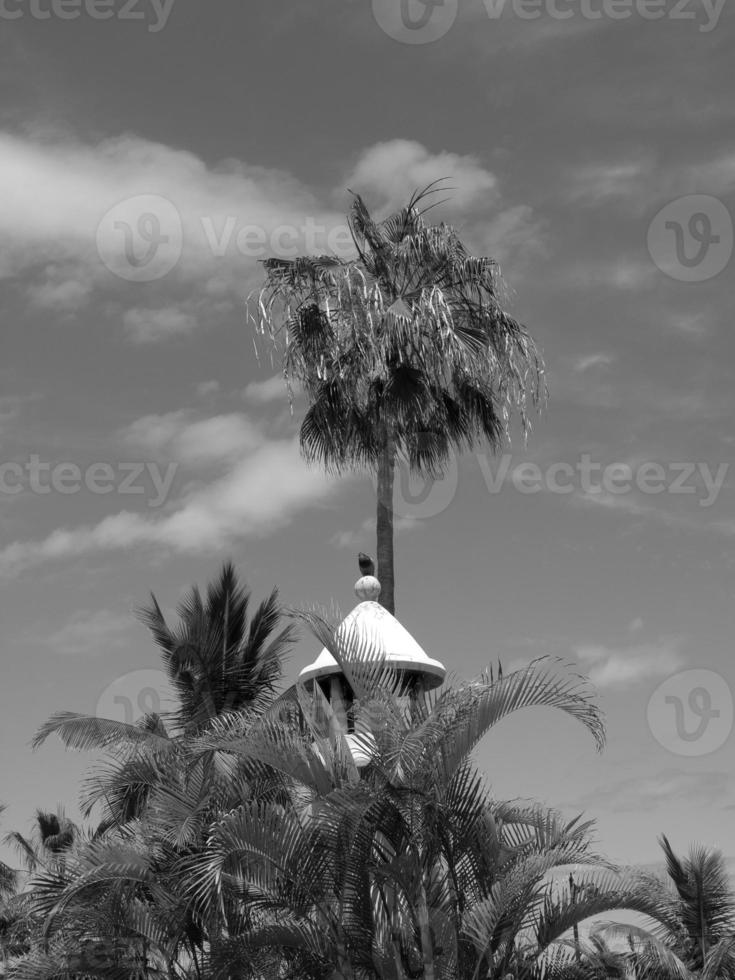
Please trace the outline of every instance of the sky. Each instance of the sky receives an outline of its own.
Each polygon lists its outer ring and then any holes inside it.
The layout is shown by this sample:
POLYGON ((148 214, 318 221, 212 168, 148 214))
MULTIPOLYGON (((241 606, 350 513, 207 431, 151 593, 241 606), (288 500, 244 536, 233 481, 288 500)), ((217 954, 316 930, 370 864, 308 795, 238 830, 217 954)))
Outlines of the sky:
MULTIPOLYGON (((433 215, 454 225, 470 250, 500 262, 512 314, 525 323, 545 356, 550 399, 525 444, 518 436, 495 457, 484 446, 453 460, 443 480, 422 484, 400 475, 397 487, 397 615, 431 657, 441 659, 456 677, 471 677, 500 659, 507 670, 548 654, 589 675, 607 719, 607 746, 601 755, 580 725, 539 708, 506 720, 483 739, 476 756, 498 798, 531 798, 596 819, 598 848, 618 861, 656 862, 662 831, 679 850, 698 840, 735 857, 731 830, 735 813, 733 624, 735 605, 732 336, 735 157, 732 52, 735 11, 714 0, 403 0, 303 0, 298 4, 175 0, 6 0, 0 4, 0 301, 2 320, 0 371, 0 801, 8 803, 0 831, 27 830, 34 809, 63 803, 76 816, 80 775, 91 761, 51 741, 34 753, 29 740, 52 712, 63 709, 118 717, 166 702, 154 645, 133 615, 152 590, 170 616, 187 587, 208 582, 230 557, 258 599, 278 585, 284 604, 353 607, 358 551, 374 552, 374 488, 367 475, 329 479, 300 460, 297 435, 303 401, 290 405, 266 346, 254 344, 246 299, 262 280, 258 259, 311 252, 348 255, 344 216, 354 190, 381 216, 431 180, 446 177, 453 190, 433 215)), ((316 641, 302 634, 286 667, 289 680, 319 652, 316 641)))

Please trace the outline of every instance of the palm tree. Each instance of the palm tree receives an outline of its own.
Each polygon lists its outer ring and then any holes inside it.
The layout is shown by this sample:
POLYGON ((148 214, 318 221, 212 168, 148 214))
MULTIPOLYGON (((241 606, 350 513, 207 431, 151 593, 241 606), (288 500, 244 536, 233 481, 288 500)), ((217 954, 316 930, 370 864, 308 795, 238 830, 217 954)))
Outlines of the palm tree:
POLYGON ((182 794, 182 781, 197 785, 203 800, 214 792, 229 793, 239 785, 231 772, 222 773, 212 759, 190 768, 187 761, 187 739, 204 730, 212 720, 229 713, 260 713, 275 697, 286 652, 296 636, 292 622, 279 629, 283 614, 276 588, 248 617, 251 594, 240 581, 229 561, 203 594, 194 586, 178 604, 179 623, 172 627, 166 621, 156 597, 137 613, 158 646, 165 672, 177 696, 177 706, 169 713, 145 715, 136 725, 66 711, 55 714, 36 734, 33 745, 37 747, 52 733, 57 734, 68 748, 102 750, 106 757, 85 783, 84 812, 88 815, 97 803, 104 807, 103 827, 124 824, 142 814, 154 786, 171 798, 182 794))
POLYGON ((250 613, 250 595, 228 562, 204 594, 194 587, 179 603, 179 623, 169 626, 155 597, 138 615, 151 632, 178 702, 170 713, 146 715, 136 725, 63 711, 53 717, 37 732, 36 746, 56 732, 68 748, 102 750, 103 758, 84 783, 83 810, 87 816, 99 804, 102 820, 95 832, 78 839, 61 868, 38 867, 30 890, 33 915, 45 919, 43 942, 35 944, 13 971, 18 980, 43 980, 60 975, 140 980, 141 975, 163 974, 174 980, 200 975, 205 955, 203 926, 192 917, 191 902, 182 892, 179 865, 184 854, 196 852, 213 821, 257 790, 259 774, 214 752, 191 755, 191 740, 203 736, 217 719, 237 718, 243 725, 260 716, 275 697, 285 654, 295 635, 294 623, 280 628, 283 615, 276 590, 250 613))
MULTIPOLYGON (((5 976, 8 955, 12 948, 14 928, 16 919, 14 912, 14 898, 18 881, 17 871, 4 862, 0 860, 0 976, 5 976)), ((0 804, 0 815, 6 809, 5 805, 0 804)))
POLYGON ((586 824, 565 821, 544 808, 503 805, 491 801, 469 757, 482 736, 511 712, 534 706, 555 707, 583 723, 601 746, 603 734, 600 718, 581 678, 560 676, 548 660, 508 675, 490 673, 438 695, 419 692, 407 699, 398 679, 346 633, 337 642, 323 622, 304 614, 342 668, 352 690, 354 734, 371 758, 367 766, 358 772, 348 743, 319 687, 292 690, 244 732, 233 719, 220 719, 200 740, 200 750, 225 752, 278 771, 292 786, 291 801, 250 799, 214 825, 204 847, 184 864, 199 916, 211 920, 226 907, 229 911, 216 933, 229 937, 217 952, 223 973, 263 967, 262 955, 300 955, 301 976, 358 978, 452 980, 458 977, 541 977, 540 958, 581 920, 618 907, 651 910, 627 879, 604 865, 589 849, 586 824), (587 867, 575 894, 550 897, 549 871, 572 864, 587 867))
MULTIPOLYGON (((13 871, 14 886, 11 895, 7 893, 0 909, 0 950, 2 954, 2 962, 5 966, 11 959, 17 963, 29 954, 40 933, 42 922, 34 905, 34 883, 37 875, 44 874, 63 881, 67 860, 80 838, 80 830, 65 814, 60 804, 55 811, 36 810, 31 833, 27 837, 18 832, 8 833, 4 839, 5 843, 13 845, 25 865, 25 872, 13 871)), ((7 972, 4 965, 2 975, 7 972)))
POLYGON ((667 873, 676 893, 674 909, 678 912, 681 925, 677 944, 680 955, 690 970, 701 971, 717 952, 721 943, 729 945, 729 964, 731 968, 735 965, 735 895, 723 856, 720 852, 694 845, 685 859, 677 857, 666 836, 662 835, 659 841, 665 854, 667 873))
MULTIPOLYGON (((0 860, 0 900, 5 897, 13 893, 16 885, 16 871, 0 860)), ((6 808, 5 804, 0 804, 0 814, 2 814, 6 808)))
MULTIPOLYGON (((368 642, 348 630, 338 635, 318 616, 304 613, 302 617, 339 662, 353 696, 349 740, 318 685, 309 690, 297 684, 262 708, 223 712, 168 739, 173 749, 144 757, 152 772, 144 802, 133 820, 112 827, 96 839, 78 840, 58 873, 40 870, 34 881, 33 915, 43 917, 43 937, 13 969, 14 980, 95 977, 128 980, 145 977, 269 980, 371 980, 542 979, 601 980, 605 974, 580 943, 583 963, 565 945, 570 929, 587 918, 621 906, 653 914, 652 899, 591 852, 587 824, 564 819, 540 806, 498 803, 490 798, 470 756, 481 738, 510 714, 529 707, 552 707, 582 723, 601 747, 605 734, 587 682, 546 659, 507 675, 492 670, 473 681, 437 692, 407 691, 402 677, 373 655, 368 642), (575 867, 575 888, 556 890, 548 875, 575 867), (359 770, 352 753, 358 742, 369 761, 359 770)), ((161 736, 138 727, 142 745, 161 736)))
POLYGON ((174 719, 179 729, 190 733, 220 714, 245 708, 262 708, 272 700, 281 677, 285 652, 295 637, 291 623, 275 634, 282 615, 277 588, 259 606, 247 622, 251 594, 239 580, 232 563, 226 562, 217 580, 209 585, 204 598, 195 585, 178 605, 179 622, 173 629, 167 624, 154 594, 151 603, 139 611, 139 618, 150 631, 159 649, 162 663, 178 697, 178 710, 174 719))
POLYGON ((690 980, 696 976, 705 980, 733 980, 735 976, 735 894, 724 858, 720 852, 697 845, 692 846, 687 857, 678 857, 666 836, 662 835, 659 840, 664 852, 668 881, 648 874, 641 881, 641 891, 653 905, 653 927, 643 928, 612 924, 603 929, 603 935, 611 937, 625 936, 631 947, 631 960, 639 976, 651 975, 669 980, 690 980))
POLYGON ((40 868, 56 869, 63 865, 66 856, 78 837, 79 829, 66 815, 63 808, 60 804, 55 812, 36 809, 32 833, 29 838, 16 831, 6 835, 5 842, 13 845, 26 865, 27 871, 32 874, 40 868))
POLYGON ((307 460, 321 462, 330 472, 365 467, 377 476, 377 555, 382 605, 394 613, 393 491, 396 462, 403 459, 414 472, 427 476, 440 475, 452 451, 468 449, 481 440, 495 449, 507 433, 511 409, 518 408, 525 431, 529 425, 526 410, 529 392, 534 405, 544 390, 541 361, 525 329, 504 309, 499 269, 494 259, 471 256, 451 226, 426 224, 421 204, 436 188, 432 185, 413 195, 406 206, 382 221, 373 220, 363 199, 356 193, 348 218, 357 258, 346 262, 329 256, 264 260, 265 282, 252 315, 257 331, 268 335, 283 355, 283 374, 290 392, 294 382, 303 387, 310 403, 300 429, 300 445, 307 460))

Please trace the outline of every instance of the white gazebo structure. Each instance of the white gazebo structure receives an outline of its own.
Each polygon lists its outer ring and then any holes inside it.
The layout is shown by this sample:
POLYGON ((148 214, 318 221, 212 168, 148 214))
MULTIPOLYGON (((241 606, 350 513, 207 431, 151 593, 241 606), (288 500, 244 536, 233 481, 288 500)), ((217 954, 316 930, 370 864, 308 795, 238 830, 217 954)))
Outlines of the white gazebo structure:
MULTIPOLYGON (((381 590, 380 583, 371 573, 360 578, 355 586, 355 594, 361 601, 344 619, 335 632, 335 641, 344 644, 346 649, 361 649, 361 657, 379 659, 399 674, 407 694, 433 689, 443 683, 447 670, 440 661, 430 658, 402 624, 377 601, 381 590)), ((314 662, 301 670, 299 680, 309 686, 316 681, 329 701, 336 718, 347 738, 356 764, 363 767, 369 760, 369 755, 354 734, 348 712, 352 699, 352 693, 337 660, 324 647, 314 662)))

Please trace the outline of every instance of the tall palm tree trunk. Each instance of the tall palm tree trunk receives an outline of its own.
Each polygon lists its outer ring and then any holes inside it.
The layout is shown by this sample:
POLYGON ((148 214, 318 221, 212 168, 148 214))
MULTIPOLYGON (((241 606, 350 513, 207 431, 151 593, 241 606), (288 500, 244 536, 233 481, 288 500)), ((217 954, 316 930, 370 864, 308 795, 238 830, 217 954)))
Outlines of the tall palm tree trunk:
POLYGON ((395 446, 390 435, 386 430, 383 441, 383 447, 378 464, 377 479, 377 566, 378 578, 381 584, 380 604, 391 614, 395 614, 394 587, 394 537, 393 514, 393 495, 395 471, 395 446))

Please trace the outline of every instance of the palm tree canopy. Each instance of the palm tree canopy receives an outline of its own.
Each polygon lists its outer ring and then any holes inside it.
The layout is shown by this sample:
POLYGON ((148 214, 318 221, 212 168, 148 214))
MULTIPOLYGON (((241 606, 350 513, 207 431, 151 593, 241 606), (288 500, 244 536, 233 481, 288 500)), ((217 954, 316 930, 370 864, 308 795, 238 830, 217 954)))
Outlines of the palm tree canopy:
POLYGON ((195 585, 178 604, 179 621, 174 627, 169 626, 154 595, 149 605, 139 611, 139 619, 150 631, 159 649, 164 668, 178 696, 179 708, 177 720, 182 728, 195 728, 225 711, 236 711, 244 707, 262 707, 272 699, 281 676, 285 651, 294 639, 294 630, 291 624, 274 634, 282 615, 277 588, 258 607, 248 621, 251 594, 239 580, 233 565, 227 561, 216 580, 209 584, 204 596, 195 585))
POLYGON ((667 874, 676 894, 675 904, 687 939, 693 950, 698 949, 700 958, 705 958, 709 948, 728 937, 732 938, 735 934, 735 896, 723 855, 718 851, 695 845, 691 847, 688 856, 684 858, 677 857, 666 836, 662 834, 660 842, 665 854, 667 874))
POLYGON ((356 193, 348 219, 358 257, 346 262, 329 256, 265 260, 266 282, 257 299, 256 325, 282 349, 284 378, 303 386, 311 403, 301 428, 301 443, 305 456, 338 471, 355 466, 375 467, 384 447, 386 425, 396 448, 416 471, 437 473, 453 448, 470 448, 478 439, 496 446, 507 431, 512 408, 518 407, 524 428, 528 427, 527 400, 536 404, 545 391, 541 359, 525 330, 503 307, 501 278, 495 260, 471 255, 451 226, 426 224, 420 204, 434 188, 415 193, 407 206, 381 221, 374 221, 361 197, 356 193))
POLYGON ((88 816, 98 802, 103 808, 102 828, 123 826, 158 804, 160 796, 176 801, 185 789, 196 786, 199 802, 193 806, 192 827, 198 826, 211 799, 237 792, 240 773, 222 771, 216 756, 208 766, 189 768, 188 739, 202 733, 216 719, 230 715, 243 719, 261 714, 273 700, 281 677, 286 651, 296 636, 293 622, 279 629, 284 614, 275 589, 249 616, 251 595, 239 579, 231 563, 226 563, 204 594, 194 586, 178 604, 179 622, 169 626, 154 595, 138 616, 149 629, 159 649, 164 669, 178 698, 173 712, 146 715, 133 724, 66 711, 56 713, 38 730, 33 743, 35 748, 54 732, 69 749, 102 751, 105 759, 88 775, 83 788, 83 810, 88 816))

